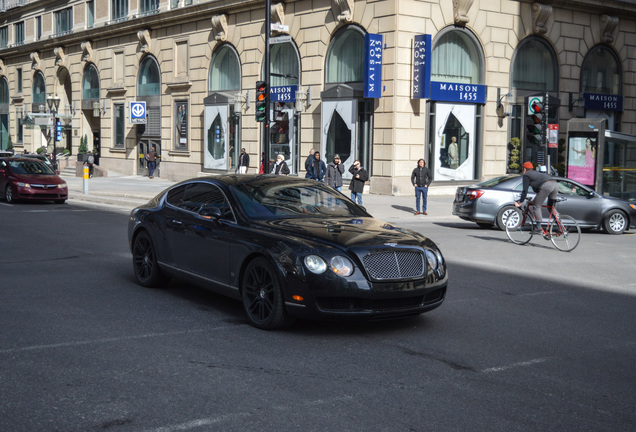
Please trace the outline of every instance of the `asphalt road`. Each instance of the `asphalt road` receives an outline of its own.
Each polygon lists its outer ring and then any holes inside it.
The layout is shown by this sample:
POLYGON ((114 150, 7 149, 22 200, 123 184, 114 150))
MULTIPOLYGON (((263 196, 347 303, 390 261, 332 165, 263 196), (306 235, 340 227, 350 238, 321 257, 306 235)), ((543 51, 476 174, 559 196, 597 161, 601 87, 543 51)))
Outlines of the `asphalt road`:
POLYGON ((260 331, 246 324, 240 304, 176 280, 163 290, 144 289, 134 283, 126 235, 127 213, 84 204, 9 204, 0 202, 0 431, 411 431, 624 431, 636 429, 636 313, 636 283, 633 268, 636 235, 614 236, 586 232, 579 247, 571 253, 559 252, 541 238, 526 246, 512 245, 501 231, 485 230, 453 218, 406 221, 402 224, 431 236, 441 247, 449 264, 450 279, 447 300, 440 308, 422 316, 402 320, 356 324, 301 321, 289 330, 273 332, 260 331))

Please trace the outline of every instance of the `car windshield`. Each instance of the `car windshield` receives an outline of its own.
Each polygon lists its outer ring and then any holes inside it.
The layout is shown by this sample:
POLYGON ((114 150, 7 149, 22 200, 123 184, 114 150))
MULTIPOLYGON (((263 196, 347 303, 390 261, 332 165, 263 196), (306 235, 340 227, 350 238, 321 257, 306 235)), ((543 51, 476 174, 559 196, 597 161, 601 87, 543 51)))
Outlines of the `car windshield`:
POLYGON ((39 175, 54 175, 55 173, 51 168, 42 162, 34 159, 35 160, 23 161, 25 160, 13 161, 9 161, 9 164, 13 173, 16 174, 39 175))
POLYGON ((362 209, 347 199, 340 193, 319 183, 312 185, 290 185, 265 183, 258 185, 248 183, 235 186, 232 190, 235 196, 249 217, 253 219, 291 218, 298 217, 353 217, 363 217, 368 216, 362 209))

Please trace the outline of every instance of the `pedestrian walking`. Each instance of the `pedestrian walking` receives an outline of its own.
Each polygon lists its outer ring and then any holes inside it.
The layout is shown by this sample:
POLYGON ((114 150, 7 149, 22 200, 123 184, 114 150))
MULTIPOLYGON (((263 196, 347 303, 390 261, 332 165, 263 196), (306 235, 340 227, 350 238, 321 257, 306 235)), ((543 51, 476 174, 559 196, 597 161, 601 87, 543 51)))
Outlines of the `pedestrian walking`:
POLYGON ((320 158, 320 152, 315 151, 313 155, 314 156, 312 160, 308 171, 311 175, 309 178, 322 182, 324 178, 326 171, 326 166, 324 162, 320 158))
POLYGON ((349 171, 352 175, 352 177, 349 188, 351 192, 351 200, 358 203, 359 205, 363 205, 362 196, 364 188, 365 183, 369 178, 367 171, 362 167, 359 160, 355 160, 353 164, 349 169, 349 171))
POLYGON ((271 170, 271 174, 284 175, 289 175, 290 171, 285 161, 284 155, 280 154, 279 154, 276 161, 273 165, 271 170))
POLYGON ((246 174, 249 166, 249 154, 247 153, 246 152, 245 148, 242 148, 239 156, 238 171, 236 171, 240 174, 246 174))
POLYGON ((262 152, 261 157, 259 170, 259 174, 265 174, 265 154, 266 153, 262 152))
POLYGON ((313 162, 314 158, 315 149, 312 148, 309 152, 309 154, 305 162, 305 169, 306 171, 305 178, 311 179, 312 178, 311 171, 311 166, 313 162))
POLYGON ((156 162, 157 158, 156 147, 154 144, 151 151, 146 155, 146 158, 148 162, 148 168, 149 178, 154 178, 154 172, 156 168, 156 162))
POLYGON ((413 171, 411 177, 411 181, 415 189, 416 205, 416 210, 415 215, 424 214, 422 215, 427 215, 427 196, 428 188, 432 180, 432 175, 426 164, 425 160, 422 158, 418 160, 418 166, 413 171))
POLYGON ((335 154, 332 162, 327 165, 325 179, 325 184, 341 192, 343 184, 342 175, 345 169, 338 154, 335 154))
POLYGON ((92 178, 93 176, 94 166, 94 157, 91 151, 89 151, 87 157, 85 164, 88 166, 89 170, 89 178, 92 178))

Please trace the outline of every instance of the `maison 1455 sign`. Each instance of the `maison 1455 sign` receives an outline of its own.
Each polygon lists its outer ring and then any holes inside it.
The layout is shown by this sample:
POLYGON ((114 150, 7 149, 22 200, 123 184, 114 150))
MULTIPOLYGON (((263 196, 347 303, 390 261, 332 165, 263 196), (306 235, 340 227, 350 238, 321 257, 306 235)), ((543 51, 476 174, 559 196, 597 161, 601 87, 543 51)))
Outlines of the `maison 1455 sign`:
POLYGON ((471 103, 477 103, 482 104, 486 102, 486 85, 431 81, 431 66, 432 48, 431 35, 417 35, 414 37, 413 52, 413 76, 412 93, 414 99, 420 99, 429 98, 436 101, 441 101, 471 103))
POLYGON ((586 110, 607 111, 614 111, 623 112, 623 97, 618 95, 598 94, 588 93, 584 93, 585 108, 586 110))
POLYGON ((378 34, 373 34, 367 33, 365 37, 364 79, 364 98, 381 98, 382 88, 382 68, 383 46, 383 36, 378 34))

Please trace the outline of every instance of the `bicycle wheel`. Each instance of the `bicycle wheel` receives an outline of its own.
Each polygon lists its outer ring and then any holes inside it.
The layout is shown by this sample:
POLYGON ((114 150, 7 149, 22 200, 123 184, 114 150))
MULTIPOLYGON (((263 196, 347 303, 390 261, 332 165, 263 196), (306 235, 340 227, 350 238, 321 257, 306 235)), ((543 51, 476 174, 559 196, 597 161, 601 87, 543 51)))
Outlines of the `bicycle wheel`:
POLYGON ((530 216, 519 211, 518 217, 509 216, 506 225, 506 233, 508 237, 513 243, 521 245, 528 243, 531 239, 533 235, 533 220, 530 216))
POLYGON ((580 228, 575 219, 567 215, 560 215, 558 219, 554 219, 550 222, 549 233, 551 241, 557 249, 568 252, 576 248, 580 240, 580 228))

